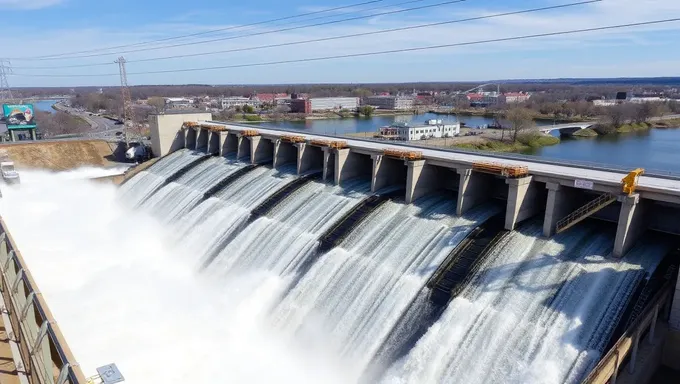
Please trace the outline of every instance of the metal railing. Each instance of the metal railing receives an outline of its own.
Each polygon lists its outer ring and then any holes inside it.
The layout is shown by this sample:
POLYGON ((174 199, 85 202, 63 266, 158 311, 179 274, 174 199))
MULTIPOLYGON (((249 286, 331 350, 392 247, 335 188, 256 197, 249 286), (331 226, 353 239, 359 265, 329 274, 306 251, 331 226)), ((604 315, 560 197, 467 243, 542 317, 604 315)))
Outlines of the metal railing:
POLYGON ((568 229, 592 215, 617 200, 616 195, 609 193, 604 193, 586 204, 557 222, 556 227, 556 232, 560 233, 568 229))
MULTIPOLYGON (((505 159, 525 161, 536 163, 561 166, 569 166, 624 174, 628 174, 631 166, 574 160, 568 160, 539 157, 530 155, 517 154, 511 153, 499 153, 480 150, 468 149, 457 149, 429 146, 413 142, 402 143, 393 141, 378 140, 370 138, 351 137, 351 140, 376 143, 384 143, 393 146, 414 147, 445 152, 477 155, 499 159, 505 159)), ((675 180, 680 180, 680 172, 646 168, 645 176, 649 177, 660 178, 675 180)), ((308 130, 298 130, 278 127, 265 124, 257 124, 258 127, 284 132, 298 133, 302 132, 310 134, 308 130)), ((254 125, 249 125, 236 123, 215 121, 211 121, 207 123, 223 124, 229 126, 234 126, 246 129, 252 129, 254 125)), ((334 135, 314 132, 313 136, 324 137, 333 139, 342 138, 346 140, 347 136, 334 135)))
POLYGON ((654 341, 656 324, 660 313, 665 306, 666 310, 671 306, 672 293, 674 286, 674 282, 667 282, 657 293, 651 301, 645 306, 644 315, 637 318, 637 319, 619 339, 606 355, 601 359, 599 363, 582 382, 582 384, 615 384, 617 379, 618 374, 626 358, 630 356, 628 364, 628 370, 632 373, 635 371, 639 344, 644 333, 648 330, 648 342, 653 343, 654 341))
POLYGON ((29 270, 8 230, 5 222, 0 217, 0 288, 13 333, 9 338, 18 344, 20 357, 24 366, 25 373, 30 383, 41 384, 86 384, 86 379, 77 363, 36 284, 29 270))

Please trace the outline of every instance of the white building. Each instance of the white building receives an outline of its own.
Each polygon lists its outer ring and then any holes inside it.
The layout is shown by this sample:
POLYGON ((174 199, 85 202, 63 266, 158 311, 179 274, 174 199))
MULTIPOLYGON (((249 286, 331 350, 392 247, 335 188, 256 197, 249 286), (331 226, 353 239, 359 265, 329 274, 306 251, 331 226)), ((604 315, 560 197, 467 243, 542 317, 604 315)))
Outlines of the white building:
POLYGON ((166 107, 169 108, 189 108, 193 106, 193 101, 192 99, 184 98, 167 98, 165 99, 166 107))
POLYGON ((460 123, 445 123, 441 120, 428 120, 425 124, 412 126, 407 123, 396 123, 390 126, 381 128, 380 133, 381 137, 385 139, 406 141, 421 140, 432 138, 439 138, 452 137, 460 133, 460 123))
POLYGON ((648 103, 652 103, 663 102, 667 101, 667 99, 659 97, 629 97, 627 101, 631 103, 639 104, 648 103))
POLYGON ((375 107, 379 109, 396 110, 410 110, 414 108, 414 99, 410 97, 396 96, 370 96, 365 98, 365 104, 375 107))
POLYGON ((259 105, 259 103, 246 97, 227 97, 221 99, 221 105, 222 109, 226 109, 233 108, 238 106, 241 107, 247 105, 255 106, 259 105))
POLYGON ((310 98, 312 112, 313 111, 319 111, 338 110, 342 109, 355 110, 359 107, 359 98, 355 97, 330 97, 328 98, 310 98))

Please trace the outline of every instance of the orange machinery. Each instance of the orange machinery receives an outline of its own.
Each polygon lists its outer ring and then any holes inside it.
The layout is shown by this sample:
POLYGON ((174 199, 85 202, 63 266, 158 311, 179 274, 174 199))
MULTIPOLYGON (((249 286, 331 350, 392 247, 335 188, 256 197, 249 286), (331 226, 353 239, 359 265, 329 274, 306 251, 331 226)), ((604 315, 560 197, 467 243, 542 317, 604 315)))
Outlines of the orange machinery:
POLYGON ((423 159, 422 152, 418 151, 410 151, 398 149, 391 148, 383 149, 383 155, 385 156, 392 157, 405 160, 419 160, 423 159))
POLYGON ((516 165, 499 163, 495 162, 477 161, 473 163, 473 170, 481 172, 499 175, 510 178, 518 178, 528 176, 529 171, 528 167, 516 165))

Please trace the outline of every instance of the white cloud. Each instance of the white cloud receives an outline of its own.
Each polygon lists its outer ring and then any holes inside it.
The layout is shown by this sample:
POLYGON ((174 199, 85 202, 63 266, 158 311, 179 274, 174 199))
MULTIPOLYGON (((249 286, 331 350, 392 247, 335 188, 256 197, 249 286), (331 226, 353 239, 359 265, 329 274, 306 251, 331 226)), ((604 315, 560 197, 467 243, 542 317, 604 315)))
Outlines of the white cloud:
POLYGON ((34 10, 41 9, 61 4, 65 2, 65 0, 0 0, 0 9, 7 9, 30 10, 34 10))

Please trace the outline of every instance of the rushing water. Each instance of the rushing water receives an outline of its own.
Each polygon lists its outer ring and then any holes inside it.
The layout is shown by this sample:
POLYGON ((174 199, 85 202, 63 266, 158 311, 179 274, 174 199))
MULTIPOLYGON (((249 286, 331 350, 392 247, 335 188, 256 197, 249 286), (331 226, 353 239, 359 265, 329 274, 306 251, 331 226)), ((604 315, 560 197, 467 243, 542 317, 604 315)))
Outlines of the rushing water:
POLYGON ((245 165, 217 157, 198 163, 170 184, 164 182, 200 156, 186 150, 163 159, 116 190, 112 186, 69 180, 53 174, 31 173, 33 182, 3 192, 1 210, 73 349, 88 374, 100 365, 116 361, 129 382, 330 383, 357 383, 370 371, 378 372, 371 382, 402 383, 575 383, 588 371, 601 355, 634 286, 652 270, 668 247, 662 243, 641 243, 621 263, 608 258, 613 242, 613 234, 585 224, 549 240, 540 238, 541 223, 530 223, 505 236, 482 263, 480 269, 424 335, 408 346, 402 358, 376 370, 371 363, 399 329, 407 339, 415 335, 402 325, 428 308, 426 282, 455 247, 481 223, 499 211, 493 206, 481 206, 464 217, 455 217, 455 195, 433 193, 408 206, 391 200, 372 210, 336 247, 323 255, 318 252, 319 238, 370 194, 368 181, 355 180, 338 187, 312 180, 289 193, 262 217, 251 217, 254 208, 297 179, 293 165, 277 169, 261 166, 237 173, 245 165))
POLYGON ((598 361, 636 283, 654 269, 668 248, 668 244, 650 243, 639 244, 621 263, 604 257, 610 255, 613 238, 610 233, 600 232, 601 228, 581 226, 548 240, 540 238, 542 226, 538 223, 510 234, 495 247, 478 273, 460 295, 452 301, 441 318, 419 342, 409 356, 394 365, 385 379, 385 383, 414 383, 451 381, 465 383, 578 383, 598 361))

